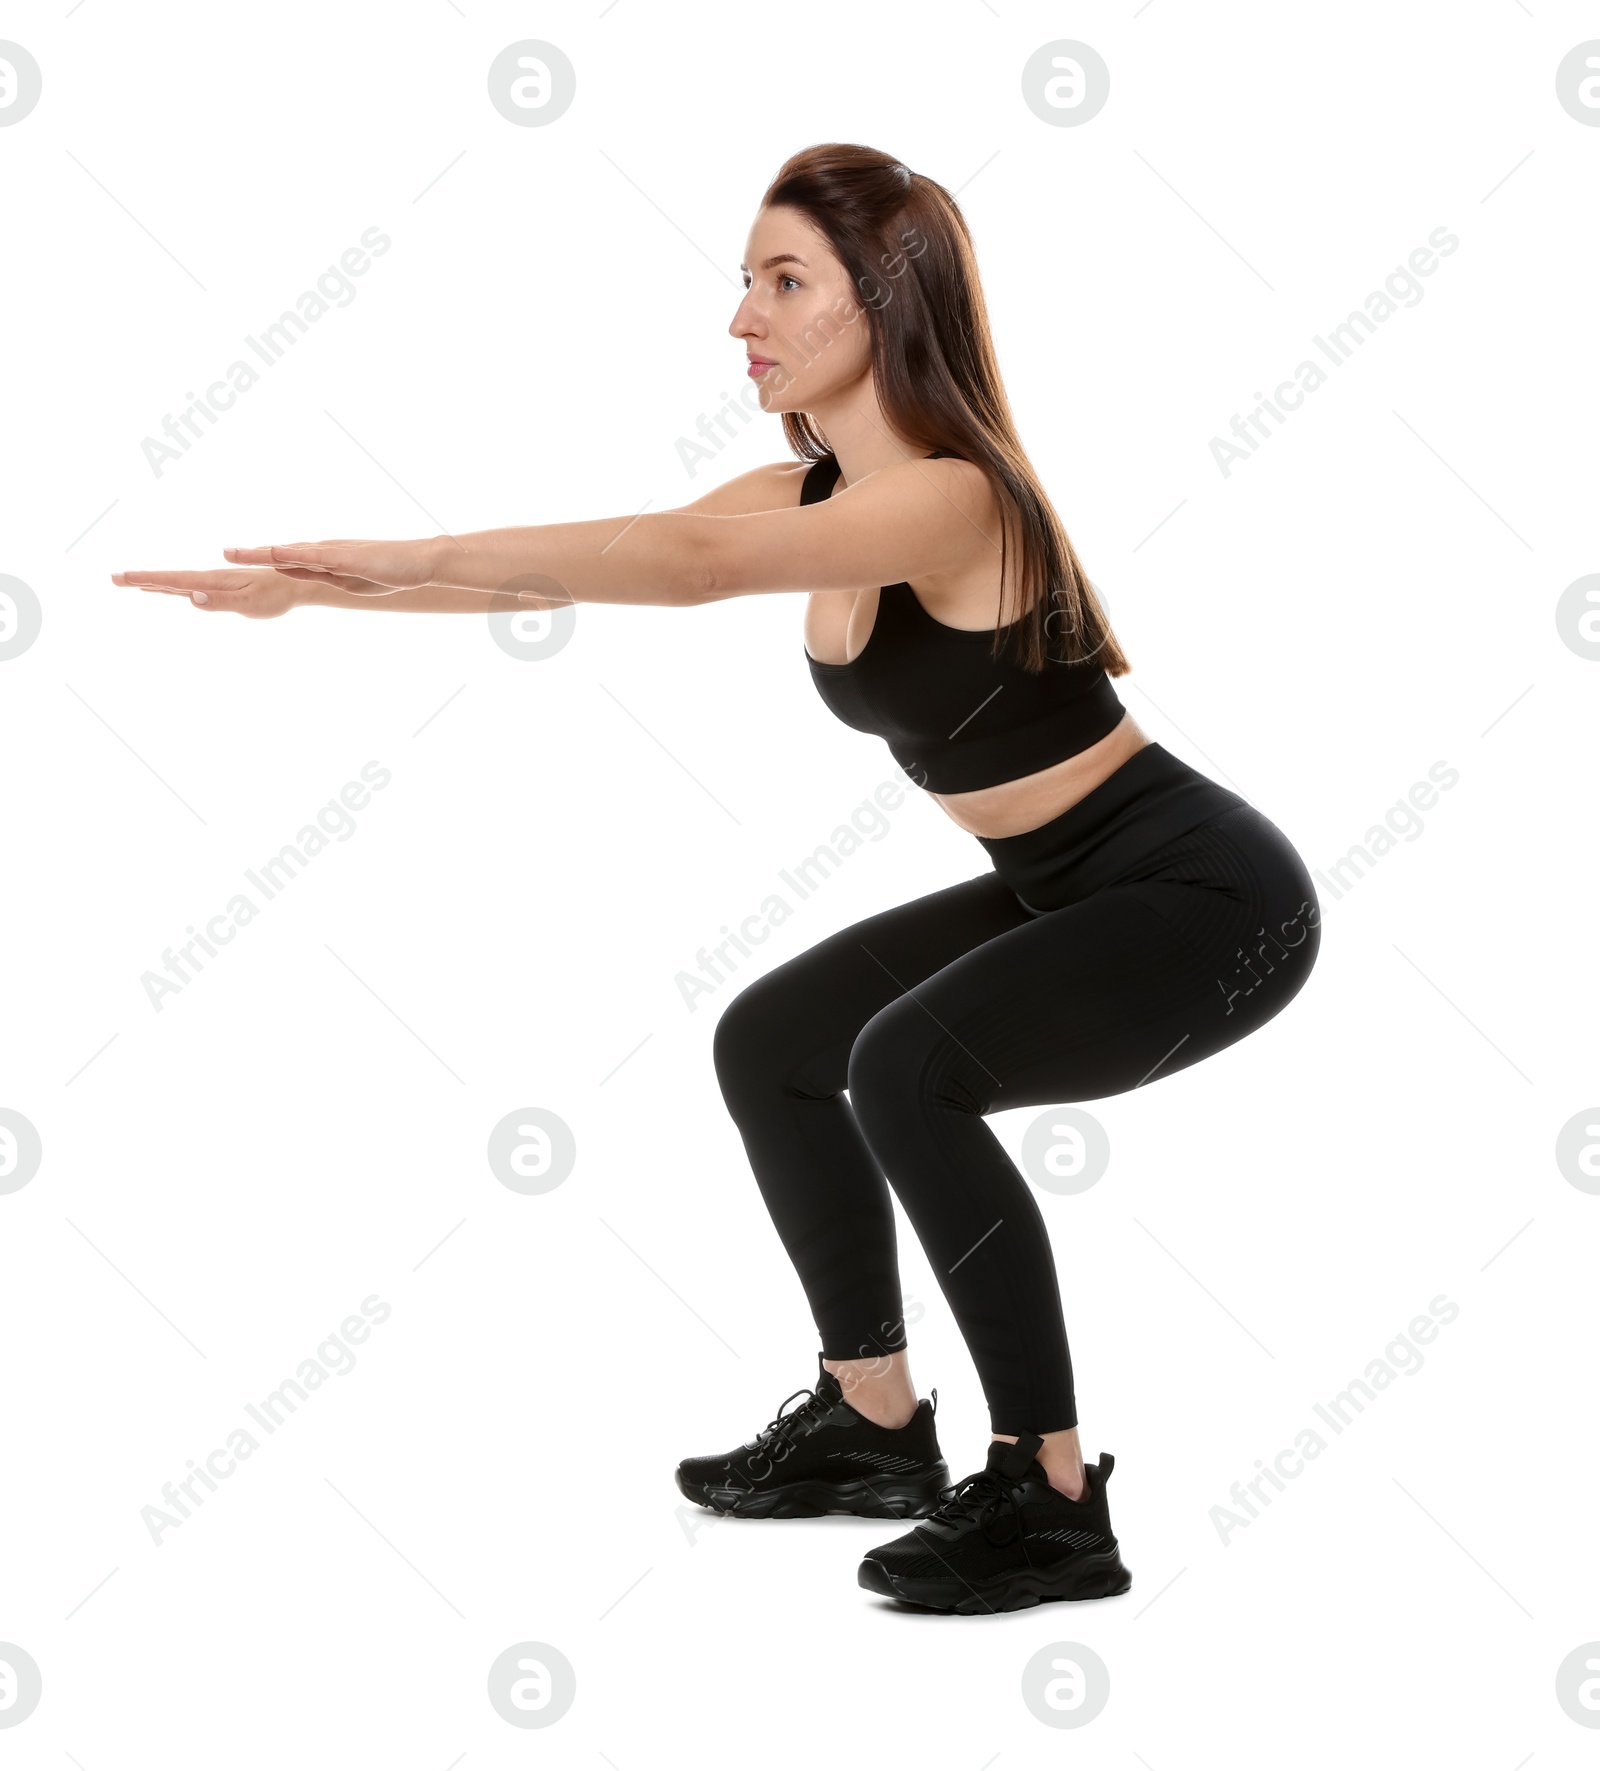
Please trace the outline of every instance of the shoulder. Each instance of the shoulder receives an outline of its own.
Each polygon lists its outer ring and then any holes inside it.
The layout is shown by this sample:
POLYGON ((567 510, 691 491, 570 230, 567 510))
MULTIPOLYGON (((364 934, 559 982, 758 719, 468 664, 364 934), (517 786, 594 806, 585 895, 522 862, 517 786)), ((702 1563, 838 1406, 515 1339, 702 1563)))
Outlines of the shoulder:
POLYGON ((995 487, 984 469, 972 462, 951 456, 921 457, 912 456, 886 466, 856 482, 850 490, 873 488, 875 500, 902 505, 925 515, 985 525, 998 509, 995 487))
POLYGON ((676 509, 715 515, 742 515, 795 507, 799 502, 802 484, 812 463, 792 459, 763 465, 739 475, 676 509))
POLYGON ((899 490, 918 485, 937 487, 942 493, 960 489, 974 496, 986 495, 992 486, 986 471, 975 463, 951 455, 909 455, 866 476, 854 484, 876 483, 899 490))

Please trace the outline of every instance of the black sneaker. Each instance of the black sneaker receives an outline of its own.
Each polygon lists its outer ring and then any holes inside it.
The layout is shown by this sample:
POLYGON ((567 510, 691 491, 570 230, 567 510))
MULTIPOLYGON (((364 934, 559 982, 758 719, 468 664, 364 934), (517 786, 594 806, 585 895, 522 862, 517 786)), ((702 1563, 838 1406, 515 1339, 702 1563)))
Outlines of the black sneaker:
POLYGON ((938 1511, 908 1533, 871 1552, 861 1564, 857 1582, 869 1591, 936 1610, 966 1615, 1022 1609, 1049 1600, 1101 1598, 1126 1592, 1132 1584, 1110 1524, 1105 1486, 1115 1464, 1111 1454, 1102 1452, 1097 1464, 1086 1465, 1086 1493, 1076 1502, 1052 1487, 1035 1457, 1043 1442, 1037 1435, 1022 1434, 1016 1444, 993 1441, 985 1469, 949 1489, 938 1511))
POLYGON ((921 1517, 934 1511, 949 1483, 949 1471, 939 1451, 934 1427, 937 1393, 919 1402, 913 1418, 900 1429, 888 1429, 869 1420, 845 1401, 838 1380, 824 1368, 819 1354, 819 1375, 815 1390, 802 1390, 785 1399, 774 1419, 740 1449, 721 1456, 685 1459, 676 1471, 677 1486, 688 1499, 725 1515, 763 1518, 799 1518, 842 1512, 875 1518, 921 1517), (783 1412, 797 1395, 806 1399, 791 1412, 783 1412))

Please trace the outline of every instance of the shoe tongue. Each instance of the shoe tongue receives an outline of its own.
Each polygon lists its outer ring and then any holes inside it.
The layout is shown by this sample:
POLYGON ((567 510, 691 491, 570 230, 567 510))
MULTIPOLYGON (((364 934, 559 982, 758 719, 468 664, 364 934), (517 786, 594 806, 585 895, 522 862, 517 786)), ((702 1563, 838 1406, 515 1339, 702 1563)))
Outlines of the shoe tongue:
POLYGON ((1042 1440, 1032 1434, 1022 1434, 1014 1444, 999 1440, 992 1441, 988 1451, 986 1466, 987 1472, 1001 1476, 1013 1481, 1019 1480, 1034 1465, 1036 1452, 1042 1447, 1042 1440))
POLYGON ((818 1363, 818 1378, 814 1387, 817 1395, 824 1401, 831 1404, 841 1401, 843 1397, 842 1387, 835 1375, 827 1371, 822 1362, 823 1355, 819 1354, 818 1363))

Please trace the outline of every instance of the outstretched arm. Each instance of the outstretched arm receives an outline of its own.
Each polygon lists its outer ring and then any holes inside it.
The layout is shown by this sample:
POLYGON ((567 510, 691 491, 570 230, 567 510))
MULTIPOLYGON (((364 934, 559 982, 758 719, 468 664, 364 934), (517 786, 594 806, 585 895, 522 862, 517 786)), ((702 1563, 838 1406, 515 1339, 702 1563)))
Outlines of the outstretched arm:
POLYGON ((765 592, 849 590, 955 568, 999 545, 998 509, 985 476, 969 462, 938 459, 904 461, 874 472, 821 504, 742 510, 740 505, 789 467, 755 470, 746 492, 722 488, 684 509, 580 522, 514 527, 410 541, 344 541, 224 550, 241 570, 206 573, 116 573, 118 583, 205 597, 206 606, 246 613, 280 613, 261 599, 450 612, 508 606, 547 609, 575 603, 686 606, 765 592))
MULTIPOLYGON (((538 587, 522 580, 492 599, 477 589, 431 584, 409 589, 389 590, 368 580, 283 565, 276 569, 286 575, 323 586, 294 593, 293 601, 327 606, 403 609, 419 612, 481 612, 498 606, 510 607, 513 601, 523 608, 542 606, 534 593, 538 587)), ((678 510, 680 514, 740 515, 796 506, 808 463, 787 461, 750 469, 711 489, 678 510)), ((242 557, 247 550, 229 550, 229 557, 242 557)), ((271 550, 248 550, 251 558, 271 550)))
MULTIPOLYGON (((436 539, 430 559, 430 580, 490 592, 527 576, 555 581, 548 607, 562 601, 683 606, 766 592, 844 590, 907 579, 963 563, 977 550, 998 546, 993 500, 981 471, 963 461, 906 460, 867 476, 852 487, 819 504, 722 516, 694 510, 648 513, 629 519, 502 529, 436 539)), ((360 563, 302 558, 297 549, 272 549, 292 563, 325 563, 360 570, 360 563)))

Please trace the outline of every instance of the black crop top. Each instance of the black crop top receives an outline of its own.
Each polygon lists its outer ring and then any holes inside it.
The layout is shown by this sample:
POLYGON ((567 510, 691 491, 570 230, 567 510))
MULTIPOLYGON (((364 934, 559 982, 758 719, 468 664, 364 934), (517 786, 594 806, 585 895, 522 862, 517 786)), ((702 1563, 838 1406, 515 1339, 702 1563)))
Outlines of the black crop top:
MULTIPOLYGON (((881 588, 875 623, 861 652, 845 664, 829 664, 805 655, 823 702, 847 725, 885 738, 897 762, 917 784, 934 793, 957 793, 989 787, 1040 771, 1084 750, 1111 732, 1126 712, 1103 668, 1091 661, 1050 660, 1038 674, 1007 657, 991 658, 994 629, 964 630, 940 622, 926 612, 907 581, 881 588)), ((817 503, 830 496, 841 472, 835 456, 816 461, 803 480, 800 504, 817 503)))

